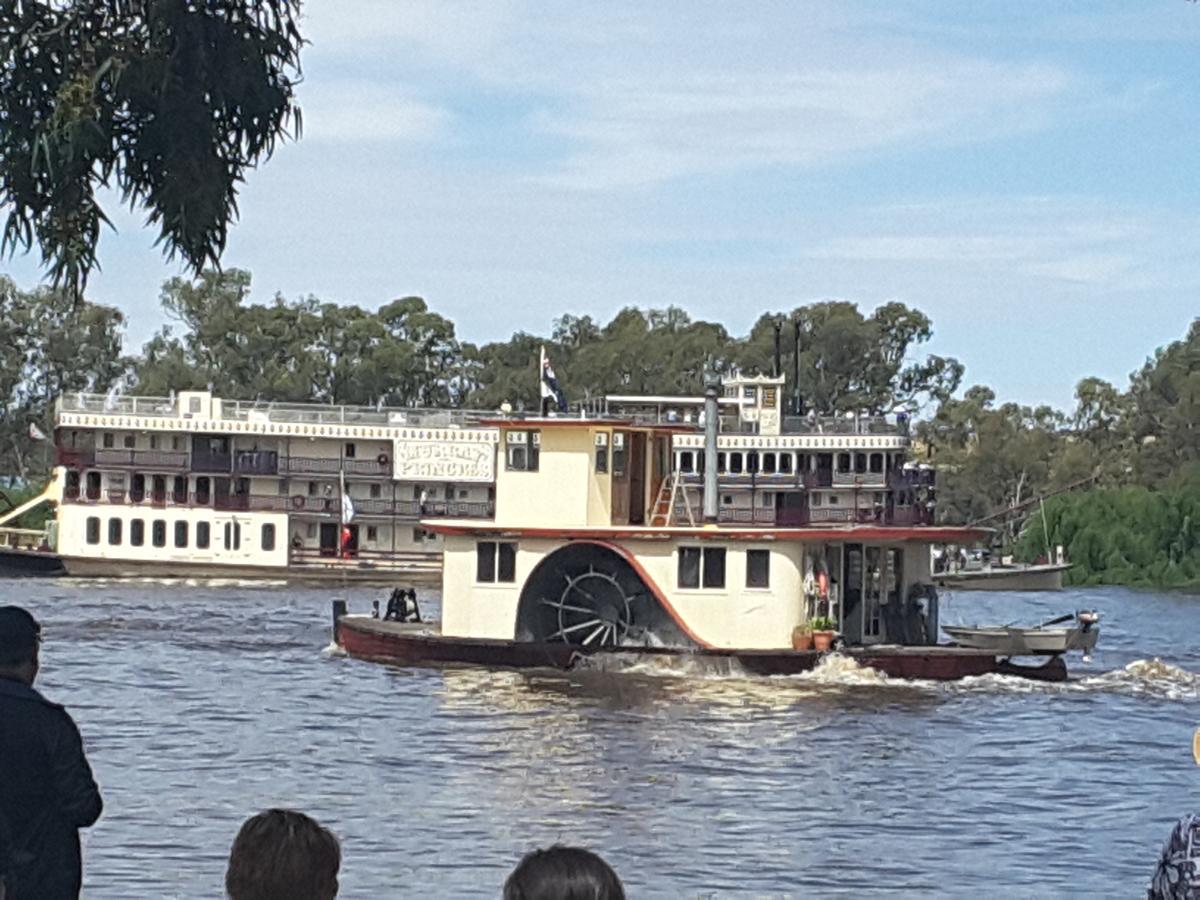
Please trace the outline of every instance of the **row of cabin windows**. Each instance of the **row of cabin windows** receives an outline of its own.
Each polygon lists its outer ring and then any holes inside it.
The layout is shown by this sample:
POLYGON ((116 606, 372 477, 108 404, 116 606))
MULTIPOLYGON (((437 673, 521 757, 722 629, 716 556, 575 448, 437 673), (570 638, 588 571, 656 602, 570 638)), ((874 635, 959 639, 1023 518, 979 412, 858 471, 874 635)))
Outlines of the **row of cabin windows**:
MULTIPOLYGON (((511 431, 506 433, 505 448, 506 470, 511 471, 538 471, 540 460, 540 431, 511 431)), ((612 435, 611 453, 608 433, 599 433, 597 437, 594 461, 594 471, 599 474, 608 474, 611 462, 612 475, 624 476, 626 467, 626 456, 625 435, 619 433, 612 435)))
MULTIPOLYGON (((180 435, 166 435, 150 434, 148 438, 150 450, 166 449, 177 451, 185 449, 184 437, 180 435)), ((116 445, 116 434, 109 432, 102 433, 101 443, 102 449, 113 449, 116 445)), ((121 445, 123 449, 135 449, 136 443, 136 436, 131 433, 121 434, 121 445)), ((73 448, 76 444, 76 434, 73 430, 71 442, 73 448)))
MULTIPOLYGON (((809 454, 771 451, 732 451, 717 453, 717 469, 720 474, 760 473, 765 474, 790 474, 794 471, 806 471, 809 466, 809 454)), ((835 472, 864 474, 868 473, 883 474, 886 469, 886 453, 875 452, 871 453, 836 453, 835 472)), ((677 468, 684 473, 703 473, 704 455, 702 451, 679 451, 677 468)))
MULTIPOLYGON (((223 530, 223 547, 228 550, 239 550, 241 543, 241 524, 237 522, 225 522, 223 530)), ((153 547, 162 548, 167 547, 168 523, 162 519, 151 520, 150 540, 153 547)), ((129 520, 129 546, 144 547, 146 540, 145 519, 136 518, 129 520)), ((173 546, 180 549, 189 547, 190 522, 178 519, 173 524, 173 546)), ((111 546, 120 546, 123 542, 124 520, 117 517, 108 518, 107 529, 107 543, 111 546)), ((196 525, 194 546, 198 549, 209 549, 211 542, 211 524, 206 521, 198 521, 196 525)), ((91 545, 101 544, 101 518, 93 516, 86 519, 86 542, 91 545)), ((261 526, 260 541, 261 549, 265 551, 275 550, 276 532, 274 523, 265 523, 261 526)))
MULTIPOLYGON (((148 438, 149 450, 163 449, 178 451, 185 449, 184 437, 180 435, 167 435, 150 434, 148 438)), ((104 432, 101 439, 103 449, 113 449, 116 445, 117 435, 111 432, 104 432)), ((136 449, 136 434, 126 433, 121 435, 121 445, 123 449, 136 449)), ((344 444, 343 455, 345 459, 355 459, 357 454, 357 445, 351 441, 344 444)), ((228 452, 228 443, 219 448, 214 448, 216 452, 228 452)), ((72 431, 71 446, 75 446, 77 432, 72 431)))
MULTIPOLYGON (((677 586, 682 589, 714 588, 721 589, 726 586, 726 547, 693 547, 685 546, 678 549, 677 586)), ((746 551, 746 588, 768 588, 770 584, 770 551, 762 549, 751 549, 746 551)))

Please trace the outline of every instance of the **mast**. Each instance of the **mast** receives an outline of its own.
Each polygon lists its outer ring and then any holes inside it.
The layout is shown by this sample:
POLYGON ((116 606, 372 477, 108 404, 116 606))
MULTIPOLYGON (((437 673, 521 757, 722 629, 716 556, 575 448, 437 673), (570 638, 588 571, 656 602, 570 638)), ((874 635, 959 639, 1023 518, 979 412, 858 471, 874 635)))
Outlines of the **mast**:
POLYGON ((705 418, 705 459, 703 505, 703 516, 706 524, 716 524, 718 519, 717 456, 718 432, 719 428, 718 395, 721 385, 721 379, 719 373, 709 370, 704 374, 705 400, 704 414, 705 418))

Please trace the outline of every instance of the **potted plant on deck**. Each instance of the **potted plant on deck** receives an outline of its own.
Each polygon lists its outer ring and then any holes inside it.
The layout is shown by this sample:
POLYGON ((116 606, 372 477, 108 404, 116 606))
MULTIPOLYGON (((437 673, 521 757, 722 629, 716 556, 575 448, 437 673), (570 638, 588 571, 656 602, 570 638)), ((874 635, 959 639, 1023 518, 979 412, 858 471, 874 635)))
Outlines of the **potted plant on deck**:
POLYGON ((811 623, 813 646, 819 652, 827 652, 830 648, 836 633, 836 624, 832 618, 821 616, 813 619, 811 623))
POLYGON ((802 623, 794 627, 792 634, 792 641, 793 649, 799 651, 804 651, 811 650, 813 646, 812 626, 806 623, 802 623))

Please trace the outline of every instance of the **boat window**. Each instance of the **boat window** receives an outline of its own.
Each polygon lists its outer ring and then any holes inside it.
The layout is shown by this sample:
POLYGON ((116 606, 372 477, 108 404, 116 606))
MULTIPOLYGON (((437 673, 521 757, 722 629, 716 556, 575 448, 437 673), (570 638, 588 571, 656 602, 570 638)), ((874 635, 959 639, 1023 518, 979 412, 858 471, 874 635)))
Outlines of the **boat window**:
POLYGON ((828 495, 827 501, 828 505, 839 505, 840 501, 840 498, 838 494, 832 493, 828 495))
POLYGON ((509 542, 479 541, 477 545, 477 570, 476 581, 480 583, 515 582, 515 567, 516 543, 509 542))
POLYGON ((130 498, 132 502, 139 503, 143 501, 145 497, 145 475, 140 473, 134 473, 131 478, 130 485, 130 498))
POLYGON ((871 473, 884 473, 884 456, 880 453, 871 453, 869 461, 869 469, 871 473))
POLYGON ((857 453, 855 456, 855 473, 862 474, 867 471, 867 455, 864 453, 857 453))
POLYGON ((265 551, 271 551, 275 549, 275 525, 271 523, 266 523, 261 526, 261 549, 265 551))
POLYGON ((186 503, 187 499, 187 478, 184 476, 175 476, 173 484, 173 502, 180 504, 186 503))
POLYGON ((612 465, 614 475, 621 476, 625 475, 626 465, 625 434, 620 432, 615 432, 613 438, 612 465))
POLYGON ((775 453, 762 453, 762 472, 765 474, 774 474, 777 469, 777 458, 775 453))
POLYGON ((126 449, 134 449, 135 445, 135 436, 132 434, 127 434, 123 436, 123 447, 126 449))
POLYGON ((759 470, 759 455, 757 451, 751 451, 746 454, 746 471, 752 473, 757 473, 759 470))
POLYGON ((381 498, 381 484, 374 483, 370 485, 369 494, 371 499, 376 499, 381 498))
POLYGON ((158 450, 158 436, 152 433, 149 437, 149 448, 152 450, 158 450))
POLYGON ((705 588, 725 588, 725 562, 726 552, 725 548, 716 548, 706 547, 703 552, 702 583, 705 588))
POLYGON ((344 456, 348 459, 354 459, 356 455, 356 447, 354 443, 346 443, 344 447, 344 456))
POLYGON ((240 550, 240 523, 234 522, 226 522, 224 526, 224 550, 240 550))
POLYGON ((104 449, 110 449, 114 447, 114 435, 107 432, 103 434, 102 445, 104 449))
POLYGON ((793 455, 790 453, 780 453, 779 458, 778 471, 781 473, 790 473, 792 470, 793 455))
POLYGON ((852 465, 851 454, 847 453, 838 453, 836 456, 836 469, 840 472, 848 472, 852 470, 852 465))
POLYGON ((506 437, 506 468, 511 471, 538 471, 540 439, 540 432, 532 431, 508 431, 506 437))
POLYGON ((723 473, 727 472, 726 463, 727 458, 725 452, 717 452, 717 467, 718 473, 723 473))
POLYGON ((108 520, 108 544, 113 545, 120 545, 122 542, 122 534, 123 526, 122 519, 114 517, 108 520))
POLYGON ((725 548, 679 547, 678 552, 678 565, 677 580, 679 588, 723 588, 725 584, 725 548))
POLYGON ((210 491, 210 479, 206 476, 201 476, 196 478, 196 502, 201 505, 206 505, 209 503, 210 491))
POLYGON ((752 386, 745 386, 743 389, 743 395, 746 400, 754 401, 756 398, 756 388, 752 386))
POLYGON ((746 587, 751 588, 769 588, 769 573, 770 551, 762 549, 754 549, 746 551, 746 587))
POLYGON ((743 470, 743 454, 739 453, 730 453, 728 458, 729 460, 729 470, 731 474, 740 474, 743 470))
POLYGON ((130 521, 130 545, 139 547, 144 545, 144 520, 137 518, 130 521))
POLYGON ((482 583, 495 582, 495 565, 496 543, 488 541, 477 542, 477 566, 476 581, 482 583))
POLYGON ((188 544, 188 533, 189 529, 187 521, 180 520, 174 523, 174 546, 177 548, 185 548, 188 544))
POLYGON ((88 544, 96 544, 100 543, 100 519, 97 517, 88 517, 86 521, 86 540, 88 544))
MULTIPOLYGON (((378 538, 378 531, 377 526, 367 526, 367 534, 366 538, 367 542, 377 542, 378 538)), ((272 543, 273 541, 273 534, 272 536, 272 543)))
POLYGON ((596 434, 595 439, 595 472, 602 474, 607 473, 609 465, 608 444, 608 433, 601 432, 596 434))
POLYGON ((701 547, 680 547, 678 551, 678 567, 677 580, 679 588, 698 588, 700 583, 701 547))
POLYGON ((679 471, 686 473, 691 473, 695 471, 695 454, 691 451, 682 451, 679 455, 679 471))
POLYGON ((152 526, 152 544, 156 547, 161 548, 166 546, 166 521, 159 519, 153 521, 152 526))
POLYGON ((206 521, 199 521, 196 527, 196 546, 200 549, 207 549, 210 545, 210 524, 206 521))
POLYGON ((515 581, 516 544, 512 542, 499 542, 497 548, 498 552, 497 581, 511 583, 515 581))

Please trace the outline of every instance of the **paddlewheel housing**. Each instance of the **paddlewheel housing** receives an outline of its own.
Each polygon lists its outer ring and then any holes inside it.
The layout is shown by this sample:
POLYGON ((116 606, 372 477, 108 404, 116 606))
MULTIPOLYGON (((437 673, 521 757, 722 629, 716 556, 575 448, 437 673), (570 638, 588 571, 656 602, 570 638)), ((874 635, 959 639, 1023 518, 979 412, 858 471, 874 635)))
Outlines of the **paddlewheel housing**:
POLYGON ((615 647, 648 646, 689 647, 694 645, 630 563, 614 547, 594 542, 576 542, 557 550, 540 562, 524 585, 519 602, 516 635, 517 640, 547 643, 563 643, 589 651, 615 647))

